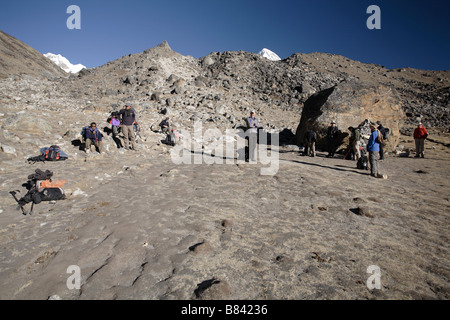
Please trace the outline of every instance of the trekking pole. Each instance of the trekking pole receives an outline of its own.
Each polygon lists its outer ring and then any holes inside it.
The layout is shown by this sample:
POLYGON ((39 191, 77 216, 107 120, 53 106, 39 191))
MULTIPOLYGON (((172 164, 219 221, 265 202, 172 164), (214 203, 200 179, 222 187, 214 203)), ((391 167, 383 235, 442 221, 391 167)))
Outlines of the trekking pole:
POLYGON ((22 205, 21 207, 19 201, 16 196, 16 191, 10 191, 10 193, 14 198, 19 205, 19 206, 21 209, 23 215, 26 215, 26 211, 24 209, 22 205))
POLYGON ((348 150, 348 151, 345 156, 344 159, 346 159, 351 150, 351 146, 348 150))

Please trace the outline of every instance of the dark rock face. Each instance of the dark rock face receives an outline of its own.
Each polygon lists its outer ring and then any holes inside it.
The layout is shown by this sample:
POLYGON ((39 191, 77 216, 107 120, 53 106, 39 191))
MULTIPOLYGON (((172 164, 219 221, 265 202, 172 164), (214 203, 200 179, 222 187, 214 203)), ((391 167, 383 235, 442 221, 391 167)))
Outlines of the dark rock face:
POLYGON ((399 128, 405 117, 399 98, 391 89, 383 86, 379 86, 375 87, 362 81, 355 79, 349 79, 348 81, 344 81, 335 86, 321 91, 313 95, 305 102, 300 122, 296 132, 296 142, 301 145, 304 134, 308 128, 315 130, 318 135, 318 148, 325 148, 326 144, 325 138, 328 127, 332 121, 336 121, 338 127, 341 131, 339 142, 340 144, 344 143, 344 139, 348 134, 347 128, 351 126, 357 127, 367 119, 373 122, 381 121, 384 127, 390 128, 391 136, 386 146, 386 150, 392 150, 397 146, 399 135, 399 128))

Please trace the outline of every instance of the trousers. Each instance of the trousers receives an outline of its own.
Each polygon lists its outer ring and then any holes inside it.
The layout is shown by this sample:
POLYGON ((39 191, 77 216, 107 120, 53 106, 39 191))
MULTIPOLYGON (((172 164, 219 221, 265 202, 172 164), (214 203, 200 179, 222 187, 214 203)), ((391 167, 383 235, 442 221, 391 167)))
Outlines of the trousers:
POLYGON ((129 144, 131 140, 131 148, 134 150, 136 150, 136 140, 133 125, 128 126, 124 125, 122 127, 122 132, 124 136, 124 145, 125 149, 129 149, 129 144))

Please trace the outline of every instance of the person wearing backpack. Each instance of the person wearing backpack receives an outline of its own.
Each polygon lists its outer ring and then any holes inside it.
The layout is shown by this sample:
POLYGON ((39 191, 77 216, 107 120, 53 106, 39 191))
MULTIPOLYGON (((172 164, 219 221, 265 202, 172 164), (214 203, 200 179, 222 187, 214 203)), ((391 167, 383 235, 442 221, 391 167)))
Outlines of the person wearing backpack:
POLYGON ((161 129, 162 133, 169 134, 170 134, 171 130, 171 128, 169 122, 169 117, 166 117, 164 120, 163 119, 159 125, 161 129))
POLYGON ((304 156, 308 156, 315 157, 316 154, 315 149, 315 144, 317 140, 317 136, 315 131, 311 129, 309 129, 305 134, 304 139, 304 143, 305 145, 303 154, 304 156))
POLYGON ((136 113, 134 109, 130 103, 126 103, 125 108, 119 112, 122 128, 122 132, 124 137, 124 145, 126 150, 129 150, 129 145, 131 141, 131 149, 136 151, 136 139, 134 129, 134 125, 136 122, 136 113))
POLYGON ((421 157, 424 158, 424 142, 427 137, 428 137, 428 133, 425 127, 424 127, 422 123, 419 123, 416 129, 414 130, 413 137, 415 141, 416 150, 416 154, 415 157, 417 158, 421 157))
MULTIPOLYGON (((377 121, 377 130, 381 133, 383 141, 387 140, 388 136, 388 132, 389 130, 382 125, 381 121, 377 121)), ((379 160, 381 161, 384 160, 384 156, 383 143, 380 143, 380 156, 379 160)))
POLYGON ((351 135, 349 141, 350 146, 353 151, 354 157, 353 161, 354 160, 358 161, 361 156, 360 145, 361 147, 361 140, 360 142, 361 137, 361 133, 359 129, 351 126, 347 129, 351 132, 351 135))
POLYGON ((338 146, 339 132, 339 130, 337 126, 335 121, 332 121, 330 126, 328 127, 327 132, 327 137, 326 135, 328 153, 327 158, 333 158, 338 146))
POLYGON ((102 139, 103 135, 101 133, 98 129, 95 122, 91 123, 90 127, 85 128, 85 137, 86 141, 85 142, 85 152, 88 153, 91 151, 91 145, 93 145, 97 148, 99 153, 102 153, 102 139))

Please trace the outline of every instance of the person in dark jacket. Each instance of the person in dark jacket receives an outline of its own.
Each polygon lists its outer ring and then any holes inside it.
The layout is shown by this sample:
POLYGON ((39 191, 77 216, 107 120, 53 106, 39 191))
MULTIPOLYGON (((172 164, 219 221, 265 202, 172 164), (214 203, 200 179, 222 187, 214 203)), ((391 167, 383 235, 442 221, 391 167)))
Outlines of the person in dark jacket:
POLYGON ((303 156, 308 156, 315 157, 315 144, 317 140, 317 136, 315 132, 311 129, 305 133, 304 140, 304 146, 305 144, 303 156))
MULTIPOLYGON (((384 135, 385 129, 380 121, 377 121, 377 130, 383 135, 384 135)), ((384 160, 384 156, 383 143, 380 143, 379 159, 380 161, 384 160)))
POLYGON ((336 121, 332 121, 330 127, 328 127, 326 139, 327 141, 328 153, 327 157, 331 158, 335 156, 334 155, 337 149, 338 145, 339 134, 339 130, 336 125, 336 121))
POLYGON ((354 160, 358 161, 361 156, 361 152, 360 149, 361 143, 360 138, 361 140, 361 134, 360 129, 351 126, 347 129, 351 132, 349 140, 350 147, 353 152, 353 155, 352 160, 354 160))
POLYGON ((121 121, 122 128, 122 132, 124 137, 124 146, 127 151, 131 140, 131 149, 136 151, 136 139, 134 129, 134 125, 136 122, 136 112, 132 107, 130 103, 127 103, 124 109, 119 112, 119 116, 121 121))
POLYGON ((98 129, 95 122, 92 122, 90 126, 83 129, 85 140, 85 152, 88 153, 91 151, 91 145, 93 145, 97 148, 99 153, 103 152, 102 151, 102 139, 103 135, 101 133, 98 129))
POLYGON ((169 121, 169 117, 166 117, 159 125, 161 128, 162 133, 170 134, 171 130, 170 125, 168 119, 169 121))

